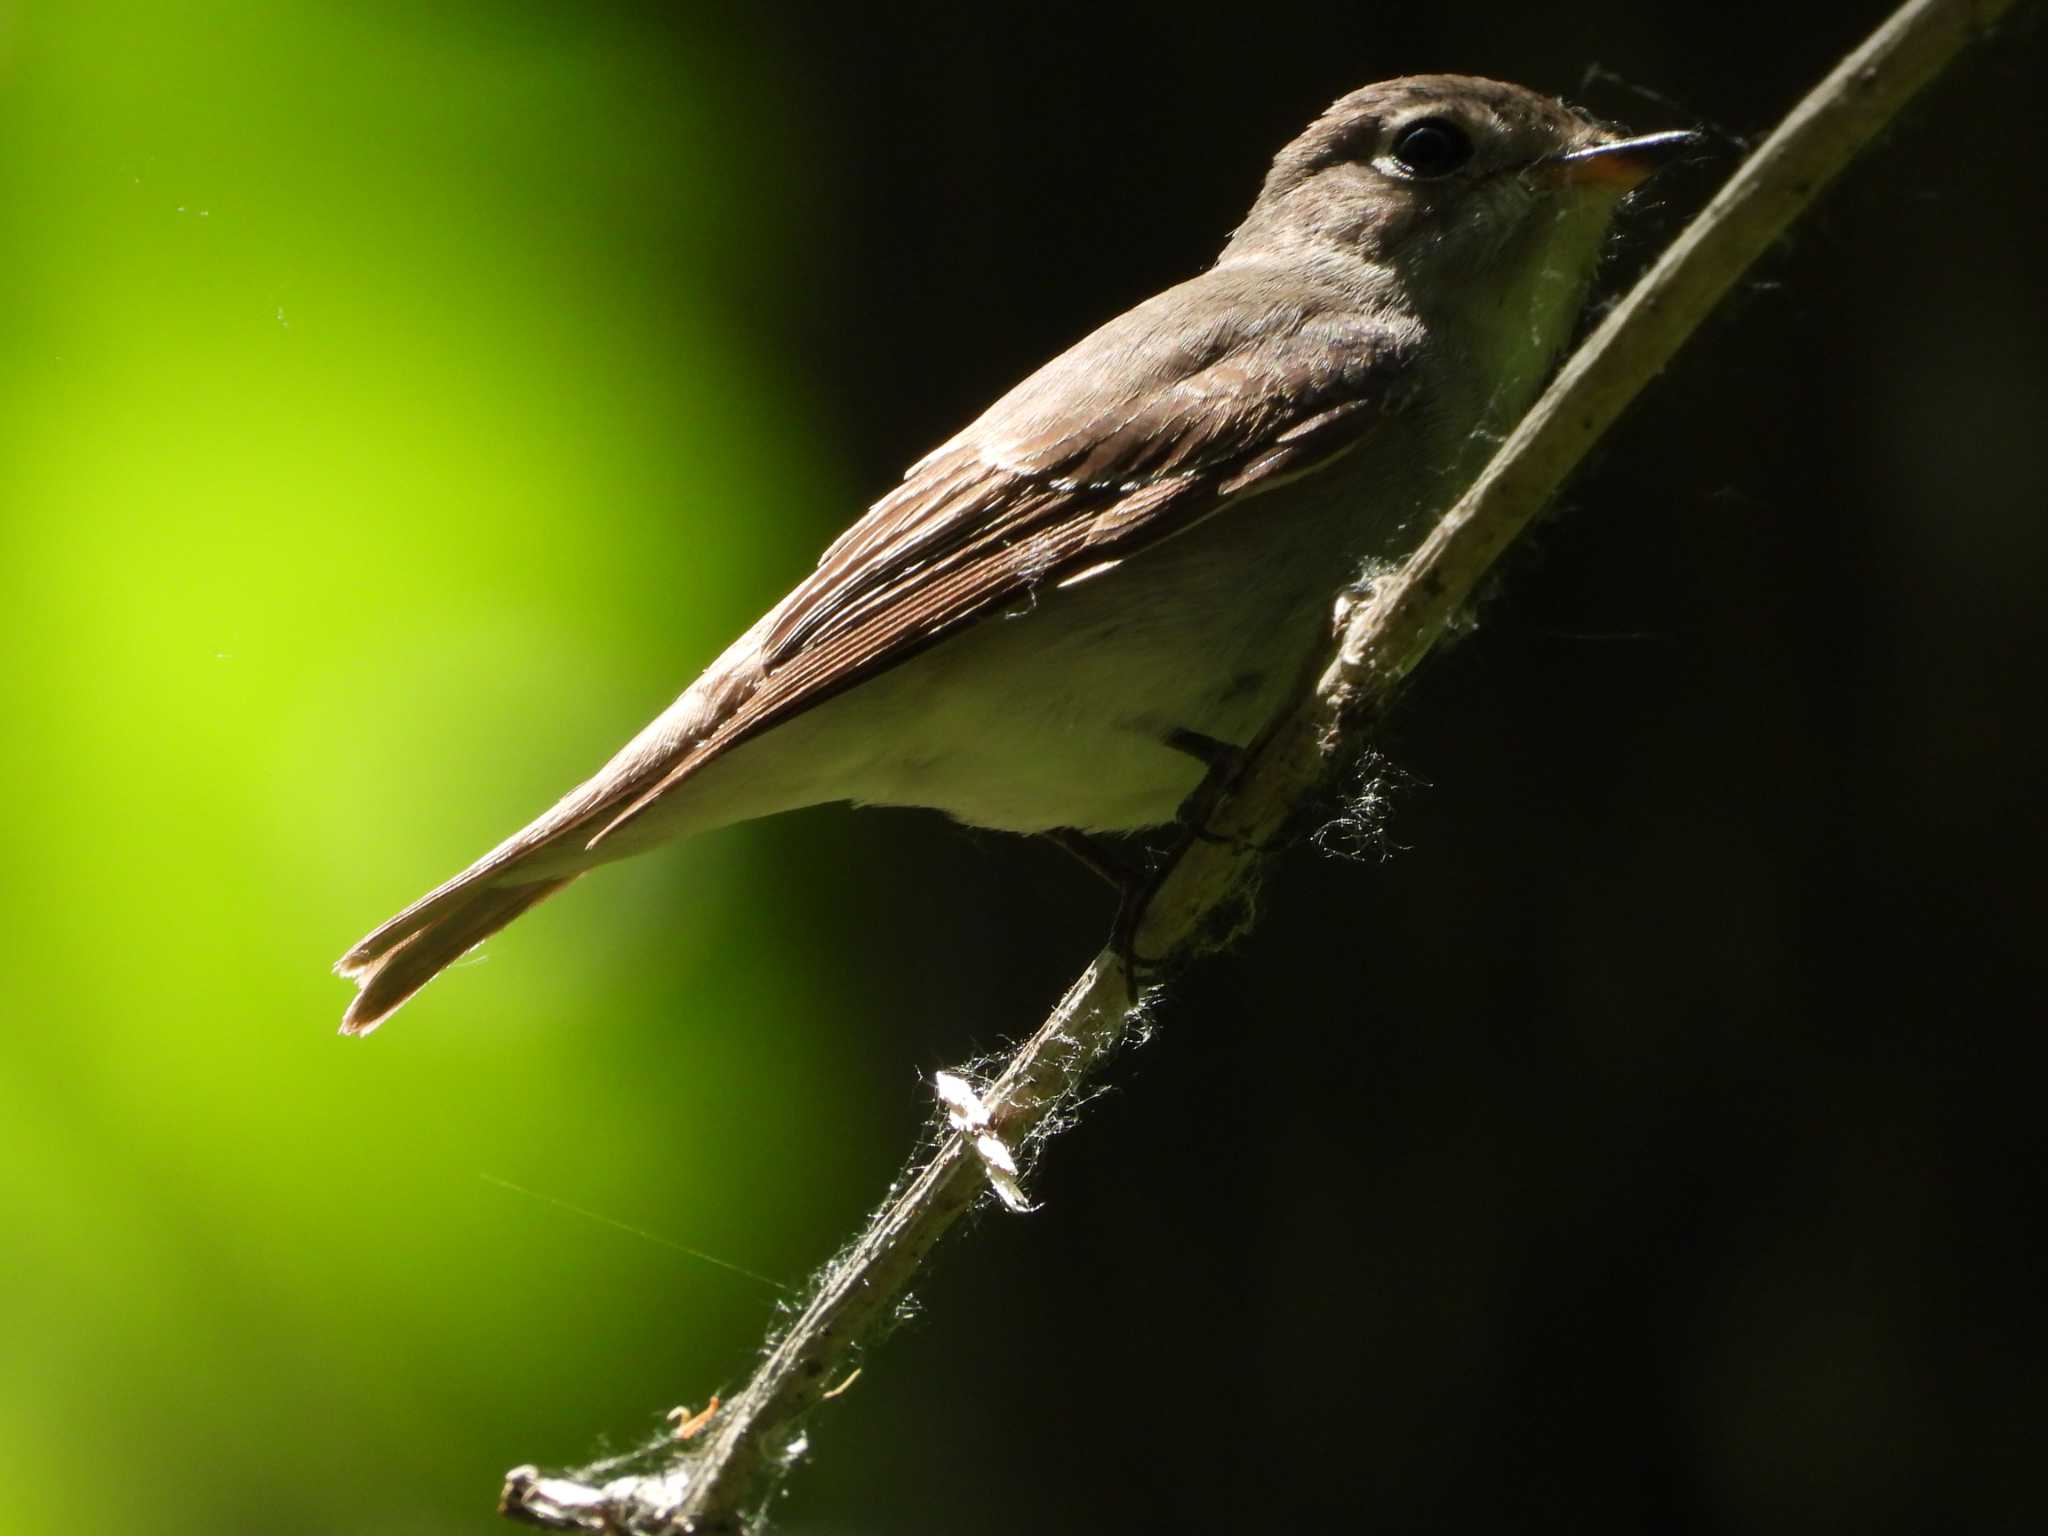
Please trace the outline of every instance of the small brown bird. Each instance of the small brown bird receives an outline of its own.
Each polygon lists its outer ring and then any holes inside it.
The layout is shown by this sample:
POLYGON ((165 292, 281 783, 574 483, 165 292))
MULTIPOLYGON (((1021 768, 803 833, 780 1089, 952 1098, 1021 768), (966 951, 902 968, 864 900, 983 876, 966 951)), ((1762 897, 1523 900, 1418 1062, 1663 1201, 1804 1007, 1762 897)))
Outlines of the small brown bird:
POLYGON ((1368 563, 1392 561, 1461 489, 1531 400, 1579 315, 1616 202, 1693 135, 1626 137, 1550 99, 1506 83, 1424 75, 1368 86, 1341 99, 1280 152, 1252 209, 1210 269, 1115 318, 1034 374, 925 459, 826 551, 816 569, 587 782, 481 859, 368 934, 335 967, 360 986, 341 1029, 365 1034, 454 959, 591 868, 709 828, 832 800, 935 807, 971 824, 1023 832, 1132 830, 1169 822, 1217 748, 1245 742, 1278 707, 1329 633, 1332 597, 1368 563))

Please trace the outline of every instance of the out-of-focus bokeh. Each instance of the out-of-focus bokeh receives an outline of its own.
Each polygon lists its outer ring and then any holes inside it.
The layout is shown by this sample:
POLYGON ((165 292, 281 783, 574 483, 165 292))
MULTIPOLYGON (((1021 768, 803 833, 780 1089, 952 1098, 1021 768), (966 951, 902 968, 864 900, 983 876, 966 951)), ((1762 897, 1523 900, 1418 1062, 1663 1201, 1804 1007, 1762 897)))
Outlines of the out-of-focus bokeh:
MULTIPOLYGON (((1107 900, 1054 853, 910 813, 807 812, 604 873, 491 942, 366 1043, 333 1036, 347 990, 325 967, 361 931, 546 805, 686 684, 894 474, 1047 354, 1213 255, 1274 149, 1337 93, 1387 74, 1451 67, 1521 79, 1635 124, 1758 132, 1878 17, 1873 5, 1787 29, 1782 9, 1301 6, 1202 18, 1181 7, 849 8, 73 0, 0 9, 0 850, 0 1531, 481 1533, 508 1465, 581 1461, 740 1381, 778 1302, 881 1195, 926 1111, 921 1077, 1025 1031, 1102 934, 1107 900)), ((1384 745, 1395 771, 1387 863, 1286 859, 1254 939, 1160 1008, 1157 1033, 1033 1180, 1042 1214, 984 1221, 945 1252, 908 1326, 821 1421, 787 1507, 791 1529, 1003 1533, 1174 1528, 1994 1529, 2039 1518, 2041 1161, 2044 582, 2041 37, 2037 21, 1994 39, 1862 163, 1638 409, 1509 572, 1475 636, 1429 666, 1384 745)), ((1677 170, 1635 211, 1625 272, 1713 188, 1715 166, 1677 170)))

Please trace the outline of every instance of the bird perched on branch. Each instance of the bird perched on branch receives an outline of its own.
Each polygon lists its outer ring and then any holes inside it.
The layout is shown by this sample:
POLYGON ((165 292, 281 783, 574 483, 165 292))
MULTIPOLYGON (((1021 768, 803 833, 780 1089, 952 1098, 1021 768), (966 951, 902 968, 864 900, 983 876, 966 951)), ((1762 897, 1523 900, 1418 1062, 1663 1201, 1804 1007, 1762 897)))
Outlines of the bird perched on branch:
POLYGON ((341 1029, 365 1034, 462 953, 595 866, 718 826, 832 800, 934 807, 970 824, 1020 832, 1122 832, 1168 823, 1212 763, 1247 741, 1289 696, 1328 641, 1333 596, 1367 563, 1396 559, 1458 494, 1532 399, 1578 318, 1617 202, 1691 135, 1627 137, 1551 99, 1509 84, 1458 76, 1415 76, 1345 95, 1279 153, 1252 208, 1210 269, 1115 318, 1039 370, 918 464, 823 554, 820 565, 592 777, 481 859, 374 930, 336 964, 359 987, 341 1029))

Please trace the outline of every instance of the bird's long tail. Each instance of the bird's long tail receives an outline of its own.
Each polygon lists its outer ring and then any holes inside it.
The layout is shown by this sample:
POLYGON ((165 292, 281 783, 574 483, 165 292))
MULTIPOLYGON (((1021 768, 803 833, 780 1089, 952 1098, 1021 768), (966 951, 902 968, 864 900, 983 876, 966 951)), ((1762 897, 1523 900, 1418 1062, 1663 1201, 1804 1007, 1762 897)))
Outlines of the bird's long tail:
MULTIPOLYGON (((689 754, 703 732, 692 727, 693 714, 677 725, 673 717, 694 708, 694 691, 666 711, 592 777, 470 866, 377 927, 336 963, 335 972, 356 982, 360 989, 343 1016, 342 1034, 365 1035, 454 960, 590 869, 631 855, 650 845, 646 835, 606 838, 601 850, 593 846, 623 805, 640 806, 650 784, 672 785, 677 757, 689 754)), ((682 828, 671 820, 658 836, 673 836, 682 828)))
POLYGON ((503 872, 480 865, 447 883, 383 924, 335 964, 336 972, 357 982, 359 990, 342 1017, 342 1034, 366 1035, 437 974, 479 943, 578 877, 575 873, 524 883, 506 883, 503 872))

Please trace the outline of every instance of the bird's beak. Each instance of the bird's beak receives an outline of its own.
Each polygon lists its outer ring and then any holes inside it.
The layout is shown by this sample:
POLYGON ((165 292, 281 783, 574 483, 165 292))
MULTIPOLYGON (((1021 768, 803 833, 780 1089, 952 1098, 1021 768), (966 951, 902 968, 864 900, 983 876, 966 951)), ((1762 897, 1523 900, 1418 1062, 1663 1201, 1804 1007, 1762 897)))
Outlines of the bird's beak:
POLYGON ((1700 141, 1702 134, 1682 130, 1657 133, 1605 143, 1543 160, 1538 164, 1564 185, 1598 187, 1624 192, 1634 189, 1683 150, 1700 141))

